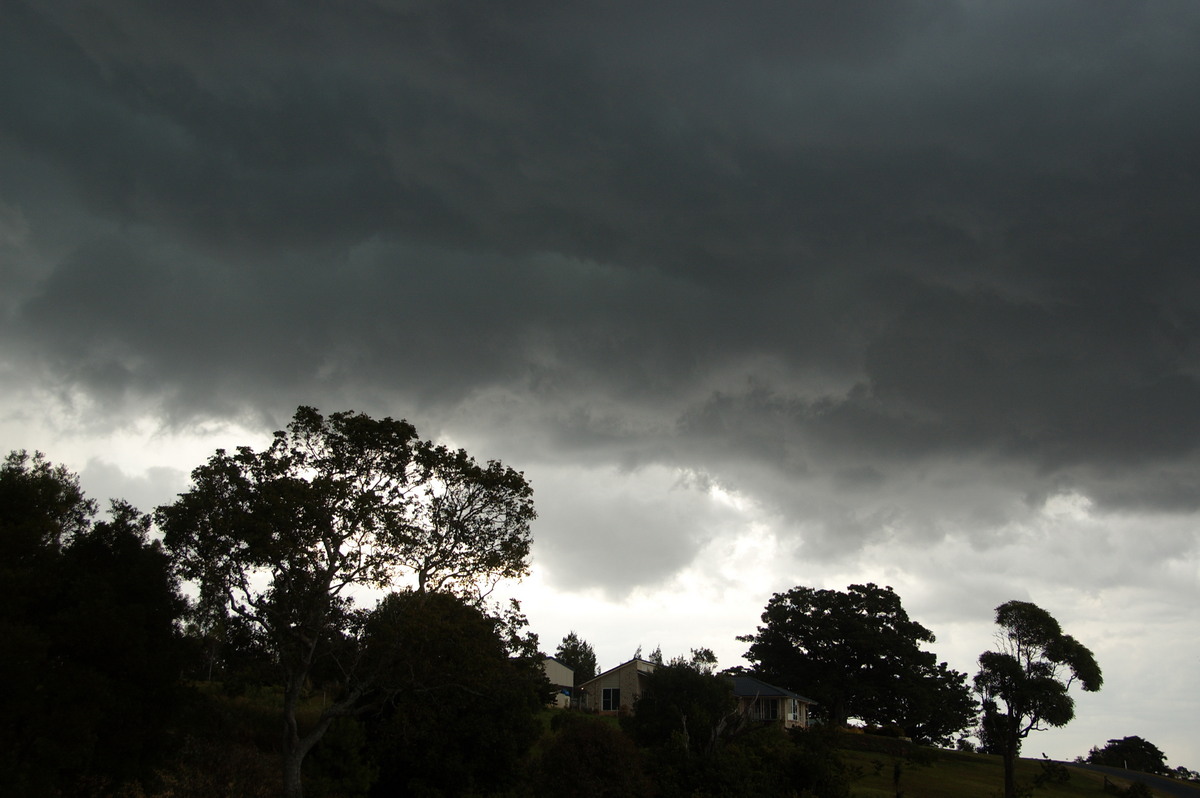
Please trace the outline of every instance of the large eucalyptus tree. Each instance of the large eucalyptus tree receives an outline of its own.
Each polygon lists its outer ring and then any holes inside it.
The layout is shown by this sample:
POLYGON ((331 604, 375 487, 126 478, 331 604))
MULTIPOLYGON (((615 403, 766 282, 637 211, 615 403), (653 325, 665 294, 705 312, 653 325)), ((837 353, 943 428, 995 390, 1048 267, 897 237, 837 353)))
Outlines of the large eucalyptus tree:
POLYGON ((1069 635, 1064 634, 1058 622, 1045 610, 1030 602, 1009 601, 996 608, 999 650, 985 652, 979 656, 980 669, 974 681, 983 703, 983 731, 985 742, 999 750, 1004 762, 1005 798, 1016 797, 1015 762, 1023 739, 1032 731, 1066 725, 1074 716, 1074 701, 1067 691, 1077 681, 1084 691, 1098 691, 1103 683, 1101 671, 1091 651, 1069 635))
POLYGON ((180 575, 198 586, 200 614, 215 622, 231 613, 257 628, 270 646, 278 664, 283 694, 284 791, 290 796, 302 796, 301 768, 304 758, 337 717, 355 712, 378 683, 359 659, 367 609, 354 604, 355 588, 386 588, 401 583, 423 590, 444 590, 479 598, 487 594, 497 579, 525 575, 530 545, 530 521, 535 517, 530 486, 522 474, 494 461, 479 466, 469 454, 419 440, 415 428, 405 420, 374 419, 362 413, 340 412, 325 417, 310 407, 300 407, 289 425, 261 452, 242 446, 233 454, 221 449, 192 473, 192 487, 172 504, 159 507, 155 515, 180 575), (320 672, 337 688, 335 696, 312 725, 302 728, 296 714, 310 679, 320 672))

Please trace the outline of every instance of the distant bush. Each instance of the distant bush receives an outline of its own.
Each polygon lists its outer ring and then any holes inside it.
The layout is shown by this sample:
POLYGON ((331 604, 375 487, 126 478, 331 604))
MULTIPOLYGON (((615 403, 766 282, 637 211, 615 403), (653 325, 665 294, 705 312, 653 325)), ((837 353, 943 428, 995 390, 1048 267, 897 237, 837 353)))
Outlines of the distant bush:
POLYGON ((852 731, 848 734, 842 731, 835 732, 839 747, 843 747, 849 750, 854 750, 885 754, 894 757, 908 757, 916 747, 911 741, 894 737, 874 735, 861 732, 856 733, 852 731))
POLYGON ((895 724, 890 724, 881 726, 871 725, 867 725, 863 728, 863 732, 868 735, 895 738, 906 738, 904 729, 895 724))
POLYGON ((1129 736, 1119 739, 1110 739, 1103 748, 1092 748, 1088 754, 1087 761, 1093 764, 1124 768, 1148 773, 1161 774, 1167 771, 1164 753, 1151 743, 1137 736, 1129 736))
POLYGON ((1169 775, 1174 778, 1185 781, 1200 781, 1200 772, 1195 771, 1183 766, 1178 766, 1170 771, 1169 775))

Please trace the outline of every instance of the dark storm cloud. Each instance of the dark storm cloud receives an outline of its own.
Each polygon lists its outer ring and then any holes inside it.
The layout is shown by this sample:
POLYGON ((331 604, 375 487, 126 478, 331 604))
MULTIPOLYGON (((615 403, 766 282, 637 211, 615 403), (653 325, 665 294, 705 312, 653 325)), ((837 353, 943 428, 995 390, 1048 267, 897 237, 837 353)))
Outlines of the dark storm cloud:
POLYGON ((925 493, 900 494, 908 471, 992 462, 997 484, 1033 502, 1060 486, 1087 491, 1104 506, 1195 507, 1184 486, 1195 477, 1199 403, 1200 106, 1195 103, 1200 15, 1191 4, 1009 3, 759 4, 732 12, 722 4, 387 3, 13 4, 0 24, 0 243, 7 285, 6 350, 62 385, 90 392, 115 408, 132 397, 155 400, 177 418, 324 401, 446 419, 491 389, 516 395, 554 452, 589 453, 627 468, 656 462, 709 471, 798 519, 806 512, 795 482, 824 486, 829 539, 852 545, 914 520, 925 493))

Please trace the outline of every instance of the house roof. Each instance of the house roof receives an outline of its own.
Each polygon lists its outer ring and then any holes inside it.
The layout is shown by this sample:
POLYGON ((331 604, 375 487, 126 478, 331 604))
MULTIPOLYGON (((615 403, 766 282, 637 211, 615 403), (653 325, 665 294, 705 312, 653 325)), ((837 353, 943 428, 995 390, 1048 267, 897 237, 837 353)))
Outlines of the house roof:
POLYGON ((735 697, 779 697, 797 699, 808 704, 815 704, 815 701, 783 688, 769 684, 753 676, 741 675, 727 677, 733 682, 733 690, 735 697))
POLYGON ((581 688, 612 673, 628 667, 632 664, 637 666, 638 673, 647 673, 651 672, 657 667, 656 664, 639 658, 634 658, 599 674, 591 679, 581 684, 581 688), (643 668, 639 666, 649 666, 643 668))

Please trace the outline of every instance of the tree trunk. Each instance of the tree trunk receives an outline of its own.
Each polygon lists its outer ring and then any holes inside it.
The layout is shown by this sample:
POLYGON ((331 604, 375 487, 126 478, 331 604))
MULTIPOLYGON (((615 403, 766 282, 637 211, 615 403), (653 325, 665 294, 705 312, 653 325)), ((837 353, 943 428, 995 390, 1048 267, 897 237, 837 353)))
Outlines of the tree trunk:
POLYGON ((306 750, 302 747, 298 732, 296 716, 298 690, 294 684, 289 683, 285 691, 283 714, 283 737, 282 741, 283 761, 283 778, 284 794, 286 798, 303 798, 302 780, 302 765, 306 750))
POLYGON ((845 728, 848 724, 848 711, 845 699, 839 695, 832 702, 829 714, 829 723, 831 728, 845 728))
POLYGON ((311 733, 302 739, 299 733, 297 713, 302 686, 304 682, 304 671, 290 673, 286 680, 282 713, 283 727, 282 742, 284 795, 288 798, 303 798, 302 771, 303 759, 313 744, 307 740, 312 737, 311 733))
POLYGON ((320 739, 331 725, 334 715, 328 712, 322 714, 315 726, 303 737, 298 736, 294 713, 289 717, 285 717, 283 765, 284 795, 288 798, 303 798, 302 777, 302 764, 305 757, 320 739))
POLYGON ((297 746, 291 746, 284 752, 283 763, 283 782, 285 798, 302 798, 303 794, 302 779, 302 765, 304 754, 297 746))
POLYGON ((344 698, 325 708, 315 725, 301 738, 296 715, 298 704, 299 688, 293 684, 285 694, 283 716, 284 723, 283 744, 283 772, 284 792, 285 798, 303 798, 302 764, 305 757, 324 735, 336 717, 349 714, 362 696, 362 689, 353 690, 344 698))
POLYGON ((1015 763, 1019 749, 1019 745, 1014 741, 1006 739, 1005 743, 1003 757, 1004 771, 1004 794, 1005 798, 1016 798, 1017 792, 1015 778, 1015 763))

